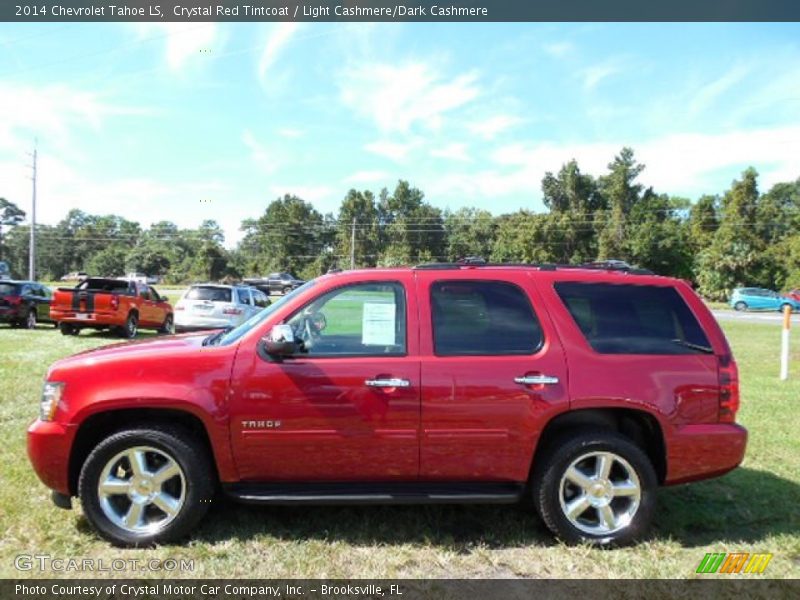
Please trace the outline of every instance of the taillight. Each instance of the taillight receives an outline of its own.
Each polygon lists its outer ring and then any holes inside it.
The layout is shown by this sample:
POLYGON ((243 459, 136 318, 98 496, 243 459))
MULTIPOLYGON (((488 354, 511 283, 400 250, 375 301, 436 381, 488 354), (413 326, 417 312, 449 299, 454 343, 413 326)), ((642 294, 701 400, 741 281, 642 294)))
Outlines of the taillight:
POLYGON ((111 296, 111 300, 110 302, 112 310, 117 310, 119 307, 119 298, 116 294, 111 296))
POLYGON ((3 298, 7 304, 11 306, 15 306, 21 304, 22 300, 22 296, 6 296, 3 298))
POLYGON ((185 307, 182 305, 177 305, 175 308, 176 311, 181 311, 185 310, 185 307))
POLYGON ((223 309, 223 314, 228 315, 241 315, 243 311, 240 309, 234 307, 231 307, 223 309))
POLYGON ((737 365, 732 356, 728 354, 720 356, 719 365, 719 409, 718 416, 719 422, 733 423, 740 404, 739 381, 737 365))

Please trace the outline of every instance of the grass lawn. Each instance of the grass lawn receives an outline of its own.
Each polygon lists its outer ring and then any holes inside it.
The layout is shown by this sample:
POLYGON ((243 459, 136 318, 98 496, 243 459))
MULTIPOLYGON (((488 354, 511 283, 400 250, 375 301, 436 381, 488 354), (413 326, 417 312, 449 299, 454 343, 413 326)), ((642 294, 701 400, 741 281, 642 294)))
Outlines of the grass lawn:
MULTIPOLYGON (((50 503, 49 493, 32 472, 25 451, 25 429, 37 411, 42 379, 48 365, 55 359, 83 349, 119 341, 110 335, 85 332, 78 337, 64 337, 45 325, 31 332, 0 326, 0 435, 5 441, 0 450, 0 577, 41 576, 88 576, 92 573, 61 573, 19 572, 14 569, 14 557, 19 554, 50 554, 53 558, 96 557, 108 562, 114 559, 194 558, 195 570, 182 575, 201 577, 574 577, 621 578, 692 577, 705 552, 772 552, 774 556, 765 575, 773 577, 800 577, 800 332, 795 333, 792 381, 781 383, 777 379, 780 329, 776 324, 722 323, 725 327, 739 363, 742 381, 742 407, 739 420, 750 430, 751 438, 743 467, 717 480, 660 490, 653 537, 637 546, 613 551, 566 547, 554 541, 535 516, 522 507, 490 506, 252 508, 224 503, 215 506, 187 544, 147 550, 114 549, 94 535, 78 507, 72 511, 59 510, 50 503)), ((137 576, 128 570, 117 576, 137 576)))

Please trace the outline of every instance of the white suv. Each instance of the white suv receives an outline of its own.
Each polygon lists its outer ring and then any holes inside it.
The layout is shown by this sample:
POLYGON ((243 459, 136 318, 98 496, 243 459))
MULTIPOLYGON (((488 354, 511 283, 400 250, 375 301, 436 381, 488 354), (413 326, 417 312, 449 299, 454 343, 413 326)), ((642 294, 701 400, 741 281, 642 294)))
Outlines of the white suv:
POLYGON ((194 284, 185 292, 175 307, 175 331, 184 331, 233 327, 237 326, 270 304, 268 296, 257 289, 247 286, 208 283, 206 284, 194 284))

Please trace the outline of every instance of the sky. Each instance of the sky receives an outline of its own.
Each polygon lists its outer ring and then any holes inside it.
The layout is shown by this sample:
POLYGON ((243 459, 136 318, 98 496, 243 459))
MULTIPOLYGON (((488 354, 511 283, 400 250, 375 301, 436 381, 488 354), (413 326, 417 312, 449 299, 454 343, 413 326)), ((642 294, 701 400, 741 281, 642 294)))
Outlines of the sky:
POLYGON ((462 24, 421 23, 361 24, 319 23, 0 24, 0 195, 31 211, 30 153, 38 139, 38 223, 56 224, 72 207, 96 214, 118 214, 144 225, 168 219, 183 227, 197 227, 204 219, 214 219, 225 229, 227 245, 236 244, 242 219, 260 217, 269 202, 286 193, 297 194, 323 212, 335 212, 348 189, 391 190, 401 177, 422 190, 430 203, 443 209, 475 206, 499 214, 520 209, 543 211, 540 184, 543 175, 575 157, 583 171, 599 176, 623 146, 631 146, 646 167, 639 180, 657 191, 695 199, 705 193, 722 193, 747 165, 759 170, 761 188, 800 177, 800 24, 462 24))

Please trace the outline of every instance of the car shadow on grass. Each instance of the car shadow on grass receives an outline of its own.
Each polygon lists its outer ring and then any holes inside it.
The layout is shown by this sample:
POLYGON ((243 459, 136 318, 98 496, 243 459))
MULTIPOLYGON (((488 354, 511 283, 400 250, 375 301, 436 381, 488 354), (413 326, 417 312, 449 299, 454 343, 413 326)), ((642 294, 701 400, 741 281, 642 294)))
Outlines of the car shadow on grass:
POLYGON ((692 484, 661 489, 654 527, 654 538, 672 538, 687 547, 703 546, 725 541, 756 543, 770 536, 785 534, 797 536, 800 531, 800 484, 766 471, 749 468, 739 468, 721 478, 692 484))
MULTIPOLYGON (((419 544, 439 547, 460 553, 468 553, 475 547, 500 548, 552 545, 556 543, 531 508, 520 505, 471 505, 311 507, 259 507, 240 505, 224 499, 216 503, 193 537, 196 541, 208 543, 251 539, 264 536, 289 541, 337 541, 355 544, 419 544)), ((800 484, 765 471, 741 468, 723 477, 711 481, 660 489, 653 530, 647 538, 652 541, 674 540, 686 547, 702 546, 727 541, 754 543, 773 535, 785 534, 796 535, 800 528, 800 484)))

